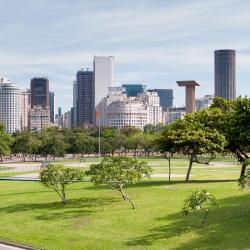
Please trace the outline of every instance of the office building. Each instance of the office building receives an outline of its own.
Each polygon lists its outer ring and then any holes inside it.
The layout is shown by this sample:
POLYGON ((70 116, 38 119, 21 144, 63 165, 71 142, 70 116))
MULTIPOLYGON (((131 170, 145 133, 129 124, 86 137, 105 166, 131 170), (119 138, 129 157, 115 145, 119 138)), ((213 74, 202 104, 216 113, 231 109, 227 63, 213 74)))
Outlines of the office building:
POLYGON ((77 91, 77 83, 75 80, 73 83, 73 105, 71 114, 72 118, 71 121, 73 129, 75 127, 77 127, 77 100, 78 96, 77 91))
POLYGON ((31 108, 33 108, 35 106, 42 106, 40 107, 45 108, 49 107, 49 80, 46 78, 40 77, 35 78, 31 79, 30 89, 31 101, 31 108))
POLYGON ((21 130, 23 131, 27 129, 29 123, 28 118, 30 107, 30 94, 29 90, 25 90, 27 91, 21 91, 21 130))
POLYGON ((105 97, 108 93, 108 87, 110 87, 114 86, 114 80, 115 82, 114 75, 114 57, 112 56, 94 56, 94 60, 93 64, 94 70, 95 92, 95 104, 98 104, 104 96, 105 97))
POLYGON ((186 108, 184 107, 174 107, 176 108, 171 108, 164 112, 163 117, 163 123, 166 124, 171 124, 177 120, 179 119, 183 119, 186 114, 186 108))
POLYGON ((122 86, 124 89, 127 95, 127 97, 135 97, 139 94, 144 92, 146 89, 146 85, 138 84, 123 84, 122 86))
POLYGON ((159 97, 160 97, 160 106, 162 106, 162 109, 165 110, 166 110, 173 107, 173 89, 153 89, 153 91, 157 92, 159 97))
POLYGON ((30 109, 29 116, 29 127, 31 131, 37 131, 41 130, 46 129, 50 126, 50 112, 49 107, 43 108, 39 105, 38 106, 34 106, 32 107, 34 108, 30 109))
POLYGON ((55 122, 54 111, 54 92, 49 92, 49 101, 50 115, 50 122, 53 123, 55 122))
POLYGON ((9 82, 5 82, 0 85, 0 121, 4 126, 7 133, 11 134, 17 131, 21 131, 21 90, 15 85, 9 82))
POLYGON ((216 50, 214 53, 214 62, 215 84, 215 96, 216 96, 228 99, 235 99, 236 97, 236 62, 235 64, 236 58, 236 54, 235 50, 216 50))
POLYGON ((213 103, 214 96, 212 95, 205 95, 204 97, 197 99, 196 100, 196 110, 198 111, 202 109, 207 108, 213 103))
POLYGON ((128 97, 122 92, 120 92, 120 95, 115 95, 113 98, 109 96, 108 98, 109 104, 105 103, 107 106, 105 111, 106 121, 106 126, 120 128, 127 125, 134 126, 139 128, 143 130, 144 126, 148 124, 156 125, 162 122, 162 107, 158 104, 160 103, 159 98, 156 92, 147 92, 140 94, 136 97, 128 97))
POLYGON ((195 87, 197 86, 201 86, 198 83, 192 80, 187 80, 189 81, 177 81, 178 86, 183 87, 185 87, 186 91, 186 114, 194 112, 196 110, 195 99, 195 87))
POLYGON ((94 125, 95 123, 95 77, 94 72, 87 69, 88 70, 81 70, 77 72, 76 81, 77 91, 76 89, 77 95, 77 126, 85 126, 94 125))

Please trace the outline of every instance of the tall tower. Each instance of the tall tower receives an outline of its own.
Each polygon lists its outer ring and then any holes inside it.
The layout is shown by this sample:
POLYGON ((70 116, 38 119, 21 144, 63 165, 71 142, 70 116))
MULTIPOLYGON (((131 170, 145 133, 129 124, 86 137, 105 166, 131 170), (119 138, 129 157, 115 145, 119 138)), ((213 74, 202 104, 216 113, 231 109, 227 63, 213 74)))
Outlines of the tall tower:
POLYGON ((236 58, 236 54, 235 50, 216 50, 214 53, 214 62, 215 84, 215 96, 216 96, 228 99, 235 99, 236 97, 236 63, 235 65, 236 58))
POLYGON ((54 117, 54 92, 49 92, 49 101, 50 115, 50 122, 53 123, 55 122, 54 117))
POLYGON ((101 100, 104 97, 108 94, 108 87, 110 87, 114 86, 114 57, 112 56, 94 56, 94 62, 95 92, 95 105, 97 105, 101 100))
POLYGON ((77 90, 76 89, 77 97, 76 99, 77 103, 77 126, 94 125, 95 123, 95 83, 94 72, 92 71, 85 70, 81 70, 77 72, 76 80, 76 84, 77 90))
POLYGON ((186 89, 186 114, 191 113, 195 111, 195 87, 197 86, 201 86, 198 83, 192 80, 187 80, 189 81, 177 81, 178 86, 187 88, 186 89))
POLYGON ((2 83, 0 87, 0 121, 4 126, 7 133, 11 134, 17 131, 21 131, 21 91, 18 87, 11 83, 2 83))
POLYGON ((40 106, 43 108, 48 108, 49 106, 49 80, 46 78, 41 77, 43 78, 38 77, 40 78, 35 78, 31 79, 30 89, 31 101, 31 108, 33 108, 35 106, 40 106))

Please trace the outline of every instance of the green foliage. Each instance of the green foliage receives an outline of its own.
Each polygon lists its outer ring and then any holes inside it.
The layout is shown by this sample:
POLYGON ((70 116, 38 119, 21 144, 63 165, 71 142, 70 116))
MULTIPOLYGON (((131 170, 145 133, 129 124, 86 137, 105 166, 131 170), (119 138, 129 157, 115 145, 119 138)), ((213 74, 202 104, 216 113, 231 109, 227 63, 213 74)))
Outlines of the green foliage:
POLYGON ((241 190, 248 189, 250 188, 250 169, 246 167, 248 166, 250 165, 250 160, 248 159, 244 161, 243 166, 247 168, 246 169, 246 170, 244 174, 245 175, 240 176, 239 180, 238 181, 239 186, 241 190))
POLYGON ((45 186, 54 190, 61 198, 63 203, 66 204, 67 202, 66 193, 65 195, 66 186, 70 184, 83 181, 85 175, 83 171, 79 169, 75 168, 64 168, 63 164, 51 165, 51 164, 47 166, 45 170, 44 170, 40 173, 41 183, 45 186))
POLYGON ((1 161, 3 161, 2 157, 6 155, 10 154, 11 150, 10 149, 12 139, 11 136, 4 132, 4 128, 1 124, 0 129, 0 155, 1 161))
POLYGON ((199 211, 203 211, 204 212, 204 216, 202 222, 201 221, 201 226, 203 226, 207 217, 208 211, 208 205, 214 206, 218 204, 217 203, 215 197, 206 190, 201 190, 203 191, 195 191, 193 192, 185 199, 184 206, 182 209, 182 210, 183 215, 188 215, 191 211, 195 212, 199 211))
POLYGON ((140 161, 136 159, 127 157, 105 157, 101 163, 91 165, 90 170, 85 173, 91 177, 91 181, 97 183, 95 184, 100 184, 105 183, 111 186, 111 188, 116 190, 120 192, 123 199, 128 200, 131 204, 134 209, 135 205, 131 199, 130 199, 124 194, 123 187, 129 184, 134 184, 138 183, 142 181, 143 177, 150 177, 152 170, 145 161, 140 161))

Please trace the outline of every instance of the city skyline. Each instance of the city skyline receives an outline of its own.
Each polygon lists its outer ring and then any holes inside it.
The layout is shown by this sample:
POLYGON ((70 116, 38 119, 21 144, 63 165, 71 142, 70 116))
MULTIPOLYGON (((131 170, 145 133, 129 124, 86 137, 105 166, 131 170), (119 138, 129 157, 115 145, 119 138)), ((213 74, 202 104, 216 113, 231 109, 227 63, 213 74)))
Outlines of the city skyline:
POLYGON ((237 95, 245 95, 250 93, 250 86, 247 81, 250 75, 249 36, 246 31, 250 22, 248 11, 249 1, 212 1, 208 2, 192 1, 139 1, 135 3, 131 1, 121 2, 111 1, 107 4, 101 4, 97 1, 90 2, 84 1, 74 1, 74 3, 67 1, 54 2, 46 1, 14 1, 2 3, 3 9, 0 27, 2 31, 2 36, 0 40, 1 70, 1 76, 9 78, 22 88, 27 88, 32 77, 39 75, 48 76, 50 83, 50 89, 54 92, 57 99, 57 105, 62 106, 64 111, 70 110, 72 103, 72 85, 76 71, 82 68, 92 68, 93 55, 107 56, 112 55, 116 60, 115 71, 116 83, 122 84, 133 83, 146 84, 148 88, 165 88, 174 90, 174 106, 184 105, 184 94, 176 85, 176 80, 183 79, 195 79, 202 85, 197 91, 197 98, 214 93, 214 50, 221 49, 235 49, 237 54, 236 65, 236 71, 237 95))

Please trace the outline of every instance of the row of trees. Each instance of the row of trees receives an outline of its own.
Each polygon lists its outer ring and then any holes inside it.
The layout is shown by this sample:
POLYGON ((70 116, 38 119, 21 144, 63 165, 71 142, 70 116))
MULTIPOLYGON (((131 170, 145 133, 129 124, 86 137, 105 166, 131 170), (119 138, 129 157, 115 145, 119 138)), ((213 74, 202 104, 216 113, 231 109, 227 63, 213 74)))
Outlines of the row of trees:
MULTIPOLYGON (((82 156, 92 154, 97 154, 99 149, 98 148, 99 141, 98 136, 98 128, 95 127, 87 129, 82 128, 72 129, 66 129, 50 128, 46 130, 34 132, 25 131, 16 133, 11 137, 4 132, 3 127, 0 127, 0 154, 1 158, 6 155, 21 155, 24 162, 27 156, 31 156, 36 161, 37 155, 42 156, 47 158, 49 156, 54 158, 58 157, 62 157, 66 154, 79 154, 82 156)), ((155 126, 147 125, 143 133, 140 129, 131 126, 127 126, 120 129, 101 127, 101 151, 102 155, 114 155, 115 152, 121 155, 126 155, 131 152, 135 157, 144 155, 148 156, 156 150, 156 146, 154 142, 157 133, 158 133, 165 128, 161 125, 155 126)))
MULTIPOLYGON (((167 126, 160 125, 156 126, 149 125, 145 127, 144 132, 134 127, 129 126, 118 129, 101 127, 101 149, 102 155, 112 155, 115 153, 121 155, 125 155, 133 153, 134 156, 149 155, 154 152, 161 152, 169 161, 169 167, 171 158, 176 153, 180 153, 189 157, 189 165, 186 178, 188 182, 193 163, 196 162, 207 164, 219 154, 223 152, 229 152, 235 156, 242 165, 241 176, 245 173, 246 167, 243 163, 249 158, 248 153, 250 150, 250 99, 240 97, 236 100, 227 100, 219 98, 215 98, 213 105, 209 108, 186 115, 183 120, 178 120, 172 124, 167 126), (200 156, 206 155, 206 161, 202 161, 200 156)), ((26 156, 30 155, 36 160, 37 154, 46 157, 50 156, 54 158, 63 156, 66 154, 80 154, 82 155, 98 153, 98 128, 95 127, 88 129, 81 128, 69 130, 63 130, 56 128, 50 128, 45 131, 31 133, 27 131, 15 134, 11 137, 4 132, 2 127, 0 127, 0 157, 10 154, 21 154, 24 161, 26 156)))

